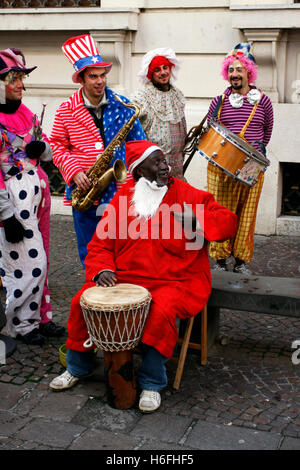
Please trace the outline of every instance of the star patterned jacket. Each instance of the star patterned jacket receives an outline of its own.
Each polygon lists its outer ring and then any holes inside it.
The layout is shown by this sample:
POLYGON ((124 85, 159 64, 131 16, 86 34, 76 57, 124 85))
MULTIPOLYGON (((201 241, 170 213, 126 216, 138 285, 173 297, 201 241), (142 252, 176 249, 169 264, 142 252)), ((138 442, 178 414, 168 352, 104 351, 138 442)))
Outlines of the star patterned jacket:
MULTIPOLYGON (((72 191, 75 187, 72 180, 75 174, 81 170, 85 171, 91 167, 95 162, 104 149, 104 144, 99 131, 96 126, 89 111, 84 104, 81 87, 65 102, 61 104, 56 113, 50 138, 50 142, 53 152, 53 162, 59 169, 67 185, 64 200, 64 205, 71 205, 71 195, 72 191)), ((103 122, 105 141, 106 146, 110 143, 118 132, 133 114, 132 108, 127 108, 121 103, 115 99, 113 91, 106 86, 106 98, 108 102, 105 107, 103 115, 103 122)), ((125 141, 146 139, 144 131, 138 119, 137 118, 125 140, 115 152, 109 167, 113 166, 116 159, 121 159, 126 165, 125 158, 125 141)), ((107 204, 112 198, 121 185, 113 180, 101 194, 100 204, 107 204)), ((128 99, 122 95, 118 95, 125 103, 129 103, 128 99)), ((133 178, 128 173, 127 180, 133 178)))

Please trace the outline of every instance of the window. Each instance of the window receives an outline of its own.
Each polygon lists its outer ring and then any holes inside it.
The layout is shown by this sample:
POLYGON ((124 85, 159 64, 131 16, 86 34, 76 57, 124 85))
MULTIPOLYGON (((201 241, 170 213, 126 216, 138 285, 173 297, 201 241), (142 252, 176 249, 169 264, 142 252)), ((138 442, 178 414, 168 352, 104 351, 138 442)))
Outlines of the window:
POLYGON ((300 216, 300 163, 282 163, 282 208, 281 215, 300 216))

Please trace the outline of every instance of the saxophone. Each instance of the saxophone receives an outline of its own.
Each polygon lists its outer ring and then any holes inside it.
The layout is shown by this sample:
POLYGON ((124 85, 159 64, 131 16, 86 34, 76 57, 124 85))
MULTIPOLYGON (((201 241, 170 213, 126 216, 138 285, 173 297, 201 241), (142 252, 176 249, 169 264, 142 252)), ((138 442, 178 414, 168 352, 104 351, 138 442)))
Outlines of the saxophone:
POLYGON ((97 156, 97 159, 93 166, 87 171, 86 175, 89 179, 91 183, 90 187, 86 190, 80 190, 79 188, 75 188, 72 193, 72 207, 78 211, 82 212, 90 208, 110 182, 114 179, 120 183, 122 183, 126 180, 127 172, 126 167, 123 161, 119 159, 116 160, 112 168, 107 169, 113 159, 116 148, 120 146, 130 131, 136 119, 139 117, 141 110, 139 105, 131 103, 127 104, 116 95, 114 94, 115 98, 122 103, 125 107, 135 109, 134 113, 122 127, 102 153, 97 156))

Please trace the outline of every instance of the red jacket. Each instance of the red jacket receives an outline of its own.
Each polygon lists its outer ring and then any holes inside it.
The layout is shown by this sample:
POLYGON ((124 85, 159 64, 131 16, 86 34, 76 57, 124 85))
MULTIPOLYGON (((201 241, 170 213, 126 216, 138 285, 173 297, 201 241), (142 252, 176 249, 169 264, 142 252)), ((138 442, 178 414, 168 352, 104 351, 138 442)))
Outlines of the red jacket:
POLYGON ((114 196, 95 232, 94 236, 88 246, 88 254, 85 260, 86 270, 86 283, 73 299, 68 324, 68 333, 67 348, 84 351, 83 342, 89 337, 79 303, 82 291, 95 284, 90 280, 100 271, 108 269, 116 272, 117 282, 141 285, 149 290, 152 296, 152 302, 141 341, 156 348, 166 357, 171 357, 177 338, 176 317, 187 318, 196 315, 206 304, 211 292, 210 266, 207 251, 207 242, 214 240, 219 241, 234 237, 237 225, 235 215, 225 207, 216 202, 211 194, 194 188, 187 183, 174 179, 161 204, 159 209, 166 208, 162 217, 159 211, 148 222, 143 219, 139 225, 137 218, 129 214, 133 187, 136 182, 130 182, 114 196), (183 209, 183 202, 191 205, 204 231, 203 247, 197 246, 185 238, 181 225, 170 215, 170 236, 168 236, 168 224, 164 226, 170 209, 177 212, 179 208, 183 209), (122 237, 115 232, 114 220, 121 229, 122 237), (151 238, 151 231, 158 235, 155 239, 151 238), (124 228, 130 233, 131 237, 126 235, 124 228))

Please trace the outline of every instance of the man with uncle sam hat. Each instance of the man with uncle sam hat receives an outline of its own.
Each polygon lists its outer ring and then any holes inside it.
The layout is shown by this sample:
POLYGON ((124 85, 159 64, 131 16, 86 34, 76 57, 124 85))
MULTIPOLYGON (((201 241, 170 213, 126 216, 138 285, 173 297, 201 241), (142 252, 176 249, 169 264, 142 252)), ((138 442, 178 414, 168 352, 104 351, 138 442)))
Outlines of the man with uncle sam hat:
MULTIPOLYGON (((222 125, 248 142, 265 157, 265 149, 270 140, 273 126, 273 109, 270 99, 254 85, 258 73, 255 59, 253 55, 251 43, 240 43, 234 49, 222 62, 222 77, 229 82, 230 86, 225 90, 223 95, 215 97, 210 105, 207 119, 208 123, 213 118, 222 125)), ((207 168, 207 190, 213 194, 216 200, 238 215, 238 229, 235 237, 222 243, 212 242, 210 246, 209 255, 217 262, 214 269, 227 271, 226 259, 232 255, 235 259, 234 272, 246 274, 252 274, 245 264, 250 262, 253 254, 255 225, 257 209, 264 179, 264 172, 260 173, 254 186, 247 186, 228 175, 220 168, 209 162, 207 168)))
MULTIPOLYGON (((66 190, 64 200, 64 205, 71 205, 71 197, 72 191, 76 186, 82 190, 88 189, 90 182, 86 175, 87 170, 95 163, 97 159, 119 131, 132 115, 133 111, 117 101, 112 90, 106 85, 107 75, 111 69, 113 63, 108 63, 103 60, 92 37, 88 33, 68 39, 62 46, 63 53, 73 65, 74 71, 72 77, 73 83, 78 83, 82 86, 66 101, 61 104, 56 113, 52 130, 50 141, 53 152, 53 161, 60 171, 66 183, 66 190)), ((99 205, 103 208, 111 199, 120 185, 113 180, 102 193, 99 202, 82 213, 72 208, 75 231, 80 259, 83 265, 87 251, 86 247, 92 236, 100 219, 101 213, 99 205)), ((136 120, 125 141, 144 139, 145 135, 139 120, 136 120)), ((123 142, 116 150, 110 165, 112 167, 116 159, 121 159, 125 164, 125 143, 123 142)), ((126 103, 130 102, 127 98, 119 96, 126 103)))

